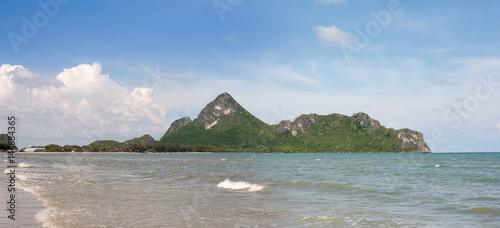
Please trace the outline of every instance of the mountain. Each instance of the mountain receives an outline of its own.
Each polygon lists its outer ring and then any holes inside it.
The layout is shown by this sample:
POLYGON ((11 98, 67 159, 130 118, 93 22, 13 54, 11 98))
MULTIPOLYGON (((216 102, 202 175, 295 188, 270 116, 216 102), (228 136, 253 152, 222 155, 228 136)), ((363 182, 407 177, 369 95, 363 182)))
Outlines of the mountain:
POLYGON ((146 134, 141 137, 128 140, 122 143, 123 144, 127 145, 130 144, 138 144, 146 146, 150 146, 154 144, 155 142, 154 138, 148 134, 146 134))
POLYGON ((149 148, 153 146, 156 141, 148 134, 146 134, 141 137, 136 138, 122 142, 111 140, 100 140, 92 142, 89 146, 91 151, 133 151, 137 150, 144 151, 145 148, 149 148))
POLYGON ((221 152, 432 152, 424 141, 422 133, 409 129, 396 130, 382 126, 378 121, 361 112, 348 116, 337 114, 323 115, 311 114, 298 116, 294 121, 284 120, 276 125, 269 125, 263 122, 244 109, 229 93, 223 93, 205 107, 193 122, 188 116, 173 122, 158 144, 173 144, 187 146, 193 148, 202 148, 206 151, 221 152))
POLYGON ((184 117, 179 119, 172 122, 172 123, 170 127, 166 133, 167 134, 175 133, 176 132, 183 127, 192 122, 191 118, 189 117, 184 117))
POLYGON ((271 127, 252 115, 240 105, 227 93, 223 93, 205 107, 194 121, 190 122, 185 118, 173 122, 171 126, 159 141, 160 145, 168 143, 194 147, 203 146, 205 150, 214 151, 242 151, 248 147, 245 143, 248 139, 258 137, 261 131, 266 129, 272 131, 271 127), (181 120, 183 124, 179 124, 181 120))

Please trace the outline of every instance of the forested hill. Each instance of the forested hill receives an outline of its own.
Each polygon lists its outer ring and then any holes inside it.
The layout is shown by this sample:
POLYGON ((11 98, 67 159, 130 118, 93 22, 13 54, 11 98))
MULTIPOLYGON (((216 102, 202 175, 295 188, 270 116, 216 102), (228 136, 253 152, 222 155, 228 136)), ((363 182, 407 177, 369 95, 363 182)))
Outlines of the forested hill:
POLYGON ((422 133, 409 129, 396 130, 382 126, 378 121, 371 118, 365 113, 359 112, 349 116, 338 114, 323 115, 311 114, 298 116, 294 121, 285 120, 276 125, 269 125, 263 122, 244 109, 229 93, 223 93, 205 107, 193 122, 188 116, 173 122, 171 126, 157 144, 162 145, 166 144, 187 146, 191 148, 202 148, 207 151, 220 152, 432 152, 424 141, 422 133))

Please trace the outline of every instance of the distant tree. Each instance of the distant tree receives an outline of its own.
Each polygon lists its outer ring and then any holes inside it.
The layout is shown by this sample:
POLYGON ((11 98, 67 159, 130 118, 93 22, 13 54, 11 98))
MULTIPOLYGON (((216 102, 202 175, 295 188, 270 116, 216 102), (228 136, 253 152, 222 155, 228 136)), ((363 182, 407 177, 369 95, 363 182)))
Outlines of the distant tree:
POLYGON ((7 142, 0 142, 0 149, 1 151, 5 151, 11 149, 11 147, 9 143, 7 142))
POLYGON ((50 144, 46 146, 45 145, 45 150, 48 152, 63 152, 64 150, 64 148, 56 144, 50 144))

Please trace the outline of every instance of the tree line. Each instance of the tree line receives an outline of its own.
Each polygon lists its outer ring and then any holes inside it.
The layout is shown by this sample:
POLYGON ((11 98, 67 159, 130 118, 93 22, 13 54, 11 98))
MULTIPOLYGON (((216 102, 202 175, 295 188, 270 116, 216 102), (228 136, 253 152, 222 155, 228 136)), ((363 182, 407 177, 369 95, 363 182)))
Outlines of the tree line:
MULTIPOLYGON (((204 152, 204 146, 187 146, 169 143, 165 144, 155 144, 151 145, 137 144, 129 144, 117 146, 99 145, 95 145, 93 144, 81 146, 77 145, 66 145, 62 146, 55 144, 50 144, 45 146, 31 147, 34 148, 42 148, 42 152, 204 152)), ((10 147, 7 142, 5 150, 10 149, 10 147)), ((0 142, 0 150, 2 150, 3 142, 0 142)))
POLYGON ((117 146, 97 145, 91 145, 84 147, 85 151, 90 152, 204 152, 204 146, 188 146, 169 143, 163 144, 157 143, 152 145, 138 144, 129 144, 117 146))

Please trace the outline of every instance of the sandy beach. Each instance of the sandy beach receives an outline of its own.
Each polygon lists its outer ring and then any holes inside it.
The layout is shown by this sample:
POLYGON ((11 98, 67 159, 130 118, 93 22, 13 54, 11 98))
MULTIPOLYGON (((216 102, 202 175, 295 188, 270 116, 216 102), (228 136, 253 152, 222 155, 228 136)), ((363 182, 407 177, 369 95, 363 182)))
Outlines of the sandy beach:
MULTIPOLYGON (((40 201, 37 200, 35 196, 23 190, 19 186, 20 177, 16 176, 15 188, 15 192, 9 192, 9 175, 5 175, 10 171, 7 168, 6 160, 2 161, 4 162, 0 162, 1 168, 2 166, 3 175, 1 179, 0 196, 0 202, 2 202, 0 209, 0 227, 18 227, 22 228, 29 227, 41 227, 41 224, 36 220, 35 215, 44 209, 45 209, 40 201), (15 220, 9 219, 8 216, 11 215, 8 210, 11 204, 5 203, 10 201, 10 197, 11 193, 15 193, 15 217, 14 215, 15 220)), ((20 168, 19 166, 15 171, 16 174, 19 174, 20 168)))
MULTIPOLYGON (((2 203, 2 208, 0 211, 0 227, 32 228, 40 228, 41 226, 39 222, 35 219, 35 215, 44 209, 41 202, 37 200, 34 196, 29 193, 24 191, 19 188, 16 188, 15 195, 16 202, 15 203, 16 208, 15 215, 15 220, 8 219, 9 212, 5 209, 8 209, 9 204, 2 203)), ((7 202, 10 194, 7 189, 7 184, 4 179, 2 187, 0 191, 0 198, 3 202, 7 202)))

